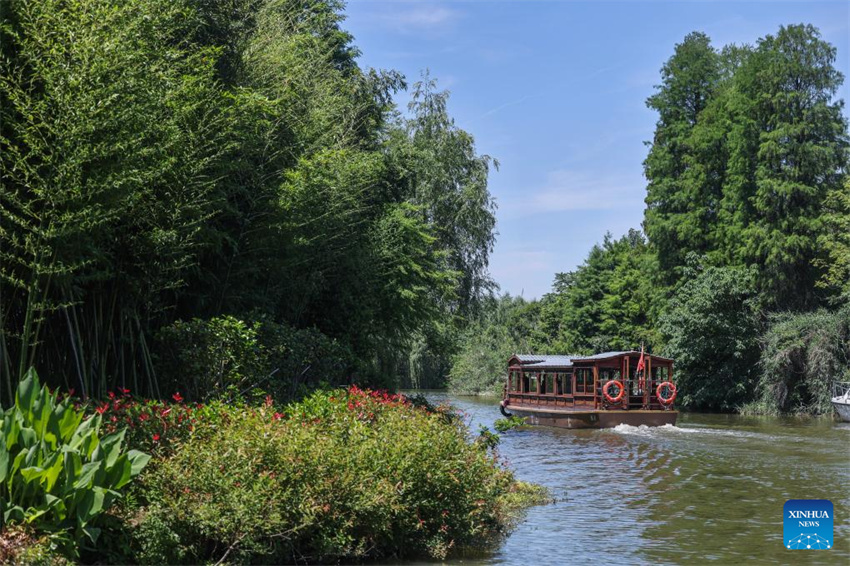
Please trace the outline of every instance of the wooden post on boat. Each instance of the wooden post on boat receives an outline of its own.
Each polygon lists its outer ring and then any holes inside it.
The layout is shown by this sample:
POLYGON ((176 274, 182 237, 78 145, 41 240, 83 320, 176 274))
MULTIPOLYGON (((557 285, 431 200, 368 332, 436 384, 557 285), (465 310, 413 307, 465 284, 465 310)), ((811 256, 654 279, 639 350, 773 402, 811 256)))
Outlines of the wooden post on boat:
POLYGON ((646 366, 644 372, 644 391, 642 392, 643 396, 643 409, 645 410, 649 408, 650 397, 649 396, 649 391, 651 388, 651 384, 650 379, 652 375, 652 366, 651 364, 652 356, 650 355, 646 357, 646 366))
POLYGON ((624 367, 625 369, 622 382, 625 389, 623 399, 623 409, 628 409, 629 400, 630 392, 629 380, 630 364, 630 356, 626 355, 624 358, 624 367))
POLYGON ((598 409, 599 401, 597 396, 598 376, 598 362, 596 362, 593 367, 593 393, 594 409, 598 409))

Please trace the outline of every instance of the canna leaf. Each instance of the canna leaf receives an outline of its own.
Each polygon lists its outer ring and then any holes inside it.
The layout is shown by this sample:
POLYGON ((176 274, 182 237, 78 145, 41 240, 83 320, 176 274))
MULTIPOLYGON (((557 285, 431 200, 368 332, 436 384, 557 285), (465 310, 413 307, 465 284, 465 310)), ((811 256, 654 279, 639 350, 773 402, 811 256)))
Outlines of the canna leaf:
POLYGON ((102 488, 96 487, 86 491, 80 504, 77 508, 77 516, 79 523, 84 526, 90 521, 93 516, 100 512, 103 508, 105 492, 102 488))
POLYGON ((103 463, 102 461, 96 461, 94 462, 89 462, 83 465, 78 479, 74 484, 74 489, 79 489, 88 487, 94 478, 96 472, 99 470, 103 463))
POLYGON ((26 483, 29 483, 42 478, 44 474, 44 469, 42 468, 33 466, 33 467, 22 468, 20 471, 21 476, 23 477, 26 483))
POLYGON ((16 394, 16 399, 15 404, 24 415, 29 413, 36 398, 39 387, 38 377, 34 369, 30 368, 26 374, 23 380, 20 381, 16 394))
POLYGON ((106 469, 111 468, 115 463, 120 453, 121 446, 123 442, 126 433, 126 429, 123 429, 118 432, 107 435, 100 439, 98 450, 101 450, 106 463, 106 469))
POLYGON ((151 455, 135 450, 130 450, 128 453, 128 458, 131 463, 131 476, 136 477, 144 468, 151 459, 151 455))
POLYGON ((0 483, 4 482, 8 476, 10 460, 10 455, 7 448, 5 442, 0 441, 0 483))
POLYGON ((106 481, 106 485, 113 489, 119 489, 128 483, 132 478, 132 464, 128 457, 128 454, 122 454, 109 471, 106 481))

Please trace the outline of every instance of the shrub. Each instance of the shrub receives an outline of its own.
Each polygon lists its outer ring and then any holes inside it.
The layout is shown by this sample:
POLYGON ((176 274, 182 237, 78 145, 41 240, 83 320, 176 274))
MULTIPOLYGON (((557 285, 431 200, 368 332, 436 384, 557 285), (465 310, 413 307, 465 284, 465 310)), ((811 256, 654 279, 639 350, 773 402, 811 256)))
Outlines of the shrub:
POLYGON ((102 417, 105 429, 109 434, 125 429, 129 446, 159 455, 166 455, 175 449, 178 444, 188 439, 199 424, 209 425, 218 419, 225 408, 221 403, 216 401, 206 404, 185 402, 180 392, 172 394, 172 402, 152 400, 138 400, 132 397, 129 390, 124 389, 118 394, 110 391, 108 400, 94 404, 93 409, 102 417))
POLYGON ((758 386, 758 397, 756 401, 745 406, 742 411, 749 414, 769 414, 774 415, 785 412, 816 414, 832 414, 831 387, 834 381, 850 380, 850 305, 836 312, 820 311, 810 313, 794 314, 790 313, 775 315, 769 328, 762 338, 762 352, 760 362, 762 373, 758 386))
POLYGON ((138 533, 156 533, 157 545, 140 540, 137 546, 155 550, 149 559, 194 562, 213 560, 278 562, 356 559, 426 555, 443 558, 453 548, 482 544, 503 532, 512 513, 502 499, 508 496, 514 483, 512 475, 498 465, 495 455, 470 439, 468 430, 459 419, 447 417, 444 411, 416 407, 400 396, 351 388, 347 390, 320 391, 280 412, 269 406, 245 410, 239 419, 228 419, 208 434, 196 435, 146 477, 147 492, 157 498, 145 512, 138 533), (168 547, 164 541, 181 541, 168 547))
POLYGON ((158 364, 163 391, 180 391, 188 400, 203 401, 225 396, 233 401, 248 398, 262 398, 267 392, 279 399, 292 399, 305 388, 311 391, 320 385, 320 379, 333 384, 345 383, 353 363, 354 356, 349 349, 315 329, 297 329, 288 325, 274 322, 265 316, 248 322, 229 316, 206 320, 178 321, 159 331, 158 364))
POLYGON ((661 317, 661 329, 668 341, 663 353, 675 360, 677 373, 674 377, 680 393, 679 402, 682 406, 692 409, 731 411, 737 409, 741 403, 751 398, 757 376, 759 321, 752 280, 752 271, 741 268, 713 267, 701 268, 690 267, 686 272, 686 279, 670 302, 670 310, 661 317))
POLYGON ((204 320, 178 321, 160 330, 158 335, 159 369, 161 377, 161 388, 165 391, 181 391, 187 399, 200 401, 214 397, 227 391, 238 392, 251 389, 267 375, 268 360, 265 348, 259 343, 257 326, 229 316, 204 320))
POLYGON ((24 521, 67 541, 66 550, 74 552, 84 537, 95 543, 100 531, 95 525, 98 515, 120 496, 119 490, 140 473, 151 457, 134 449, 124 453, 122 446, 125 434, 123 430, 100 437, 101 415, 96 414, 87 418, 82 410, 75 408, 69 398, 59 399, 57 394, 40 385, 35 371, 31 369, 18 386, 14 406, 4 411, 0 428, 0 526, 24 521), (67 533, 73 538, 73 544, 64 537, 67 533))

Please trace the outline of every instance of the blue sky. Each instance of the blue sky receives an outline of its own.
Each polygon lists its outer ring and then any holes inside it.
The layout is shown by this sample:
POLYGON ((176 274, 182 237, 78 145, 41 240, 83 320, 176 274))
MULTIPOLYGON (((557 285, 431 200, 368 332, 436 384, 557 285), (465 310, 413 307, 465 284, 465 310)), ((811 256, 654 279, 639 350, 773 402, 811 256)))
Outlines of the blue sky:
MULTIPOLYGON (((645 188, 642 166, 657 116, 644 105, 659 80, 659 69, 686 34, 697 29, 708 34, 717 48, 729 43, 754 43, 759 37, 776 32, 782 24, 811 23, 819 28, 824 38, 838 48, 837 68, 850 75, 850 1, 821 1, 594 1, 419 1, 351 0, 344 27, 355 36, 355 42, 362 51, 361 66, 401 70, 412 84, 426 67, 451 94, 449 109, 459 126, 474 134, 479 152, 498 158, 501 168, 490 176, 490 188, 498 203, 497 242, 490 263, 491 274, 504 291, 534 299, 549 291, 555 273, 574 270, 608 230, 617 237, 642 223, 645 188)), ((850 88, 845 83, 838 95, 847 101, 850 88)), ((406 107, 407 95, 397 97, 401 107, 406 107)))

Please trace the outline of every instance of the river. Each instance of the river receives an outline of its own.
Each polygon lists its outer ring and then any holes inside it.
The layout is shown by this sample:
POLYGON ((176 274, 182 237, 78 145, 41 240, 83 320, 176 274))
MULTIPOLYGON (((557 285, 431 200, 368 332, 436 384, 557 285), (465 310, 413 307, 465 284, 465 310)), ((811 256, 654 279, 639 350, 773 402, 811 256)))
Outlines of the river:
MULTIPOLYGON (((455 564, 560 564, 603 563, 630 564, 691 563, 850 564, 850 423, 834 423, 828 419, 761 418, 694 413, 681 415, 677 425, 654 428, 622 426, 603 430, 569 430, 531 426, 503 434, 499 452, 520 479, 548 486, 557 502, 533 508, 499 548, 476 558, 456 558, 455 564), (787 499, 830 499, 834 505, 834 548, 814 551, 786 550, 783 545, 783 505, 787 499)), ((465 413, 473 432, 482 424, 491 427, 499 416, 497 400, 454 396, 429 391, 427 395, 433 402, 447 401, 465 413)))

